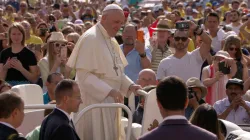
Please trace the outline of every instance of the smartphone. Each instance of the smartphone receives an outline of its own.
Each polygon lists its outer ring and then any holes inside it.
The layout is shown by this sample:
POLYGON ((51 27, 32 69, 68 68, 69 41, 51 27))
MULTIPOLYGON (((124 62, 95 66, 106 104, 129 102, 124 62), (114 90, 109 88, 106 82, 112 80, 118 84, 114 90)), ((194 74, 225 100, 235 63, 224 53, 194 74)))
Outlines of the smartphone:
POLYGON ((61 46, 61 51, 60 54, 61 52, 61 57, 63 60, 67 60, 67 46, 63 46, 62 48, 61 46))
POLYGON ((58 27, 59 29, 63 29, 64 25, 65 27, 66 21, 64 20, 58 20, 58 27))
POLYGON ((177 22, 176 25, 176 29, 183 29, 181 30, 185 29, 189 29, 189 23, 187 22, 177 22))
POLYGON ((40 28, 40 35, 41 37, 45 37, 46 36, 46 32, 49 31, 45 28, 40 28))
POLYGON ((142 30, 138 30, 137 33, 137 40, 143 43, 144 43, 144 32, 142 30))
POLYGON ((225 67, 225 61, 221 61, 223 62, 219 62, 219 71, 220 71, 224 74, 229 74, 230 72, 230 68, 229 67, 225 67))

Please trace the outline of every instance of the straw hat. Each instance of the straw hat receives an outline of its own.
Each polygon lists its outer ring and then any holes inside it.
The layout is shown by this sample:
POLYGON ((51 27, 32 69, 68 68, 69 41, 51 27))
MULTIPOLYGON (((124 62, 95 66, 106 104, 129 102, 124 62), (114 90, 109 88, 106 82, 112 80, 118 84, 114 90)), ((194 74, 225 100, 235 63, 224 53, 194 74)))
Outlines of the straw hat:
POLYGON ((198 78, 194 77, 190 78, 189 78, 186 83, 186 84, 188 88, 195 87, 200 88, 202 92, 201 97, 202 98, 204 98, 207 94, 207 88, 204 86, 203 85, 198 78))
POLYGON ((153 30, 158 31, 169 31, 170 27, 169 29, 168 23, 168 20, 164 19, 163 19, 159 20, 159 21, 156 27, 157 28, 152 28, 153 30))
POLYGON ((217 52, 214 56, 216 57, 217 56, 225 58, 229 58, 230 56, 228 52, 226 51, 221 50, 217 52))
POLYGON ((67 42, 67 40, 66 40, 61 32, 52 32, 51 36, 48 41, 48 43, 53 42, 67 42))

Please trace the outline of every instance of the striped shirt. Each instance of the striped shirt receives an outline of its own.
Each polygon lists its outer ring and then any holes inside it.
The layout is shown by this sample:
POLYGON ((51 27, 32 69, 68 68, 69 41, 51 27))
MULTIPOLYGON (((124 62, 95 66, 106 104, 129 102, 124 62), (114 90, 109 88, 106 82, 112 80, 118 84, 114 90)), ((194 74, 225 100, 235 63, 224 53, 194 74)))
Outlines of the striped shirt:
MULTIPOLYGON (((161 60, 171 55, 172 53, 170 49, 169 50, 168 46, 166 46, 166 49, 163 53, 162 50, 157 48, 158 49, 153 49, 152 53, 151 68, 153 71, 157 72, 158 67, 160 62, 161 62, 161 60)), ((152 48, 151 46, 150 48, 152 48)))

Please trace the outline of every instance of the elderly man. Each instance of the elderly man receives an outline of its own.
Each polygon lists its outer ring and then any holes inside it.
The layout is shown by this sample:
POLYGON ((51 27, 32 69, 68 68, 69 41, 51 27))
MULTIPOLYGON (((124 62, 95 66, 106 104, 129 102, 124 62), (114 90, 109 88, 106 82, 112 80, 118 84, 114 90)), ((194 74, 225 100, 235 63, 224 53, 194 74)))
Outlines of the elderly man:
POLYGON ((144 70, 140 71, 139 76, 137 80, 137 84, 144 88, 145 87, 151 85, 157 85, 156 75, 154 71, 150 69, 142 69, 144 70))
MULTIPOLYGON (((110 4, 104 8, 102 15, 101 21, 91 28, 80 38, 73 51, 68 61, 68 65, 76 70, 76 81, 79 83, 83 97, 83 105, 79 108, 82 109, 89 105, 99 103, 123 103, 123 96, 129 96, 131 92, 134 92, 140 88, 140 86, 134 84, 124 73, 124 67, 126 67, 128 63, 123 53, 114 37, 122 25, 125 19, 123 11, 117 4, 110 4)), ((80 139, 89 140, 116 140, 122 138, 119 127, 121 112, 121 110, 105 108, 107 109, 101 109, 89 111, 80 121, 77 126, 76 125, 80 139)))
POLYGON ((222 119, 232 122, 236 124, 250 124, 250 102, 246 101, 245 102, 242 98, 242 95, 244 95, 244 88, 243 81, 235 78, 236 79, 229 79, 226 85, 226 93, 228 97, 218 101, 214 103, 214 109, 215 109, 217 113, 219 118, 222 119))

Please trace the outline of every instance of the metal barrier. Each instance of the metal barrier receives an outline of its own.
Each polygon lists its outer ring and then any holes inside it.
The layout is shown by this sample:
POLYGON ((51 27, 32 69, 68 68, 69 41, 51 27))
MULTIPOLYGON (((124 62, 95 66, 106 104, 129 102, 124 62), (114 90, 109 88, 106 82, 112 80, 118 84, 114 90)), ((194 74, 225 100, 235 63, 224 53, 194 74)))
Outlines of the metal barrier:
POLYGON ((125 110, 127 112, 128 116, 128 123, 126 136, 126 140, 130 140, 132 124, 132 113, 128 107, 123 104, 117 103, 104 103, 102 104, 94 104, 86 107, 82 110, 81 110, 77 116, 77 117, 74 122, 75 122, 75 124, 77 123, 84 114, 85 113, 95 108, 121 108, 125 110))
MULTIPOLYGON (((76 119, 74 120, 75 124, 77 123, 84 114, 85 113, 90 110, 96 108, 122 108, 127 112, 128 116, 128 123, 126 136, 126 140, 129 140, 131 135, 132 119, 132 114, 129 108, 123 104, 117 103, 104 103, 102 104, 95 104, 88 106, 79 112, 79 114, 78 114, 76 119)), ((24 109, 53 109, 57 106, 56 105, 50 104, 45 105, 41 104, 35 104, 33 105, 25 105, 24 109)))

